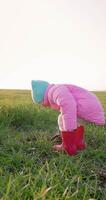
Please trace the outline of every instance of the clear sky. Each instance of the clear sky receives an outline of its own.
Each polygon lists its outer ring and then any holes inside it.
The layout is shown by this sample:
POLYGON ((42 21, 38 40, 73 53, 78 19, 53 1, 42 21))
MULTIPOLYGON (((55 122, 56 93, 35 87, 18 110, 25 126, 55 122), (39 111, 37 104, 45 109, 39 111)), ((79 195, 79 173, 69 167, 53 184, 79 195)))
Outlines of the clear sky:
POLYGON ((33 79, 37 79, 49 81, 51 83, 72 83, 86 88, 90 90, 106 90, 106 0, 17 0, 4 0, 0 2, 0 88, 11 88, 30 89, 30 81, 33 79))

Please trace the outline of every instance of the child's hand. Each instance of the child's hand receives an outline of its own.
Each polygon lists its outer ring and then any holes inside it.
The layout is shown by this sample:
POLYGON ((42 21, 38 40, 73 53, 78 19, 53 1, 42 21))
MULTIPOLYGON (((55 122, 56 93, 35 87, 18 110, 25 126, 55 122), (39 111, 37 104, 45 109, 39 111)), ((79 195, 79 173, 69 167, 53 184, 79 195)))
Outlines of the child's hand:
POLYGON ((56 141, 61 141, 61 137, 59 133, 55 133, 55 135, 50 139, 55 142, 55 141, 58 142, 56 141))

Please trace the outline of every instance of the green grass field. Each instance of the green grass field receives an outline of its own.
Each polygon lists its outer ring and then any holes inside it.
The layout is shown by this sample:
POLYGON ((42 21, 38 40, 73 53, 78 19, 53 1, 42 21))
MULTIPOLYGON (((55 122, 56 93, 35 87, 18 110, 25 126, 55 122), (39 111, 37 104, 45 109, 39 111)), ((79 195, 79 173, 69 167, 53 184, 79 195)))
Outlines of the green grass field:
MULTIPOLYGON (((51 138, 58 129, 57 120, 58 113, 52 110, 43 108, 39 106, 34 105, 32 101, 30 91, 16 90, 0 90, 0 200, 71 200, 106 200, 106 141, 105 128, 96 126, 90 124, 86 124, 86 139, 88 146, 86 150, 73 157, 70 157, 64 153, 57 153, 52 151, 52 146, 55 142, 51 141, 51 138)), ((100 99, 103 105, 106 114, 106 92, 97 92, 96 94, 100 99)))

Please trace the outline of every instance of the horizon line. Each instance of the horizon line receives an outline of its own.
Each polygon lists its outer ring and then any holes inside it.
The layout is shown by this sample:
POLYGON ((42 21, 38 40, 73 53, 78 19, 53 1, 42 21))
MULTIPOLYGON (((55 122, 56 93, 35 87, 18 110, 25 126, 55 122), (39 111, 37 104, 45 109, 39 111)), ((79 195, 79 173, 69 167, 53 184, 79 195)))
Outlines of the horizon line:
MULTIPOLYGON (((26 88, 28 89, 24 88, 0 88, 0 90, 26 90, 30 91, 31 89, 26 88)), ((106 90, 96 90, 98 89, 92 90, 88 90, 87 88, 88 91, 101 92, 106 92, 106 90)))

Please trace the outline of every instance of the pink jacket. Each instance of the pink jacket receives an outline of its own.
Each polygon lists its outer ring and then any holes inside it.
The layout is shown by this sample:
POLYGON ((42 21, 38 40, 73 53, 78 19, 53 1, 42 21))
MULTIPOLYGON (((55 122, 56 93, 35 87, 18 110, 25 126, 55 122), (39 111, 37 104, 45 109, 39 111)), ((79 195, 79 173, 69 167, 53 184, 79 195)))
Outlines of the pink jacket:
POLYGON ((59 129, 62 131, 70 131, 77 128, 77 120, 78 118, 94 123, 98 125, 104 125, 105 123, 105 119, 103 109, 101 104, 97 97, 92 93, 80 87, 74 85, 62 84, 55 84, 57 85, 52 84, 50 85, 49 85, 46 91, 43 104, 44 106, 48 106, 54 109, 56 109, 60 111, 60 114, 58 118, 59 129))

